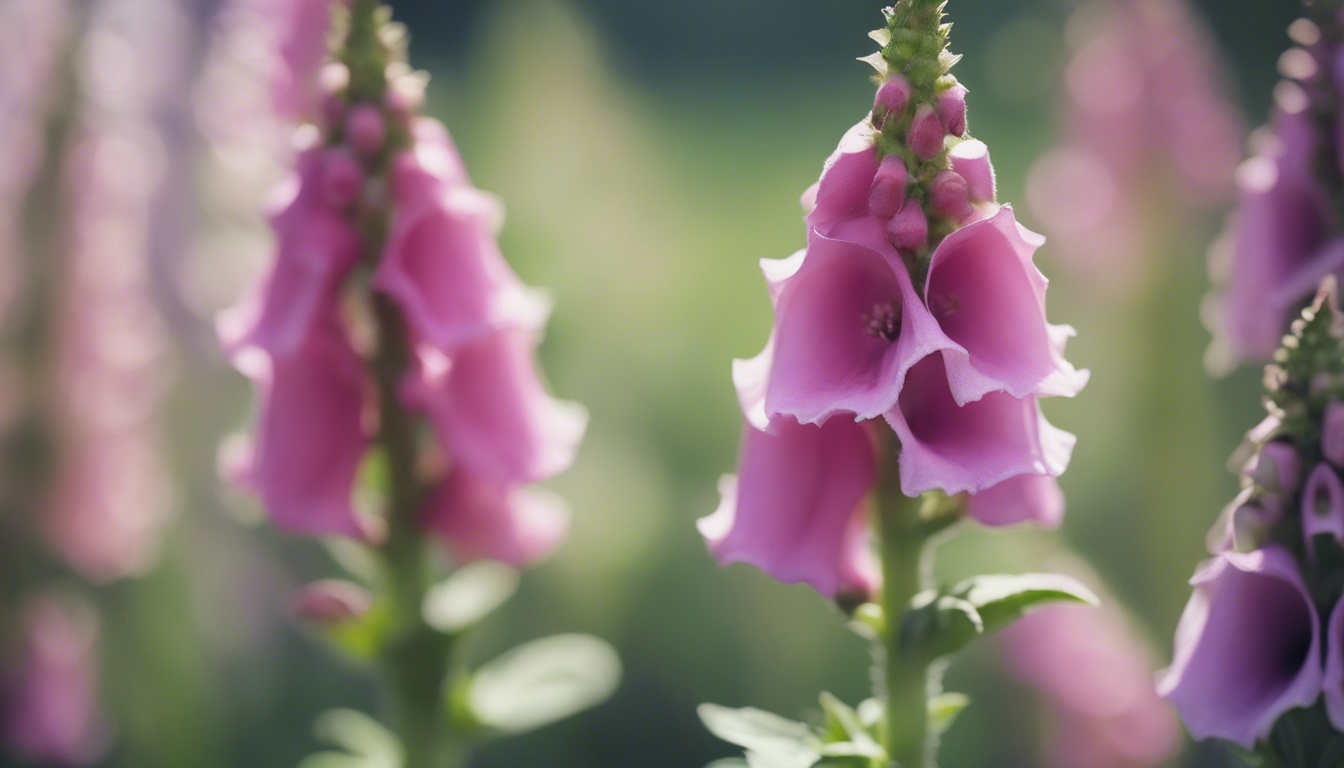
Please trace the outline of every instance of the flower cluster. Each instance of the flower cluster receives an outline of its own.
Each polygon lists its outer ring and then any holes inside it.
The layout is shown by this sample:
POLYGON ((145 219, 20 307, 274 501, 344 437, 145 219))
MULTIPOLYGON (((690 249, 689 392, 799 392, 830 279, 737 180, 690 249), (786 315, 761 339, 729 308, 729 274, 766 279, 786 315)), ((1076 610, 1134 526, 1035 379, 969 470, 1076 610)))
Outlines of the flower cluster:
POLYGON ((1248 433, 1245 445, 1233 459, 1241 468, 1242 490, 1210 532, 1209 547, 1214 557, 1200 567, 1190 583, 1196 588, 1177 629, 1174 662, 1159 678, 1159 692, 1174 702, 1194 737, 1220 737, 1248 747, 1267 738, 1282 715, 1295 708, 1312 706, 1323 694, 1329 718, 1336 728, 1344 729, 1344 608, 1338 575, 1344 562, 1344 360, 1344 319, 1336 305, 1333 278, 1329 281, 1297 322, 1266 374, 1268 417, 1248 433))
POLYGON ((785 582, 807 582, 826 595, 870 593, 876 577, 866 546, 865 499, 898 440, 900 488, 909 497, 933 490, 968 495, 968 514, 988 524, 1059 522, 1063 501, 1053 480, 1068 463, 1075 439, 1042 419, 1037 398, 1076 395, 1088 379, 1061 356, 1071 329, 1046 323, 1044 304, 1045 279, 1031 261, 1043 239, 1017 224, 1010 206, 997 204, 988 148, 966 135, 966 89, 946 72, 955 59, 945 53, 946 27, 927 37, 898 16, 908 5, 887 10, 891 28, 873 34, 886 48, 871 59, 880 72, 873 110, 845 134, 815 185, 803 194, 808 247, 785 260, 761 262, 776 315, 771 336, 759 357, 735 362, 733 376, 746 421, 737 478, 724 478, 722 504, 700 527, 719 562, 749 562, 785 582))
POLYGON ((357 94, 345 64, 332 63, 323 74, 322 126, 307 136, 294 175, 277 194, 271 218, 279 243, 274 266, 258 290, 220 318, 220 335, 235 365, 255 381, 262 397, 255 442, 238 474, 259 495, 276 525, 293 532, 372 538, 378 534, 357 512, 351 496, 358 472, 379 429, 387 428, 372 379, 389 358, 404 357, 393 372, 399 407, 429 422, 443 459, 417 468, 431 488, 423 503, 422 526, 442 536, 459 561, 488 557, 519 565, 546 553, 564 533, 567 513, 558 499, 526 487, 569 466, 586 425, 582 407, 550 398, 541 384, 532 358, 550 307, 544 295, 523 285, 502 257, 495 238, 503 215, 496 199, 474 188, 447 132, 439 122, 418 115, 423 79, 395 63, 378 102, 357 94))
POLYGON ((1031 207, 1063 258, 1060 265, 1074 269, 1079 279, 1104 292, 1122 294, 1143 284, 1147 272, 1158 263, 1156 250, 1168 246, 1154 219, 1182 221, 1191 213, 1222 205, 1232 194, 1231 179, 1240 155, 1241 120, 1229 96, 1218 55, 1196 13, 1185 0, 1093 0, 1072 13, 1065 33, 1073 54, 1063 74, 1060 120, 1066 135, 1063 144, 1040 157, 1027 176, 1027 194, 1031 207), (1163 195, 1164 204, 1155 212, 1150 202, 1155 192, 1163 195))
POLYGON ((1339 216, 1344 177, 1338 145, 1343 72, 1338 63, 1344 50, 1344 15, 1319 13, 1315 21, 1296 21, 1289 30, 1300 47, 1289 50, 1279 59, 1283 79, 1274 91, 1274 111, 1270 124, 1256 134, 1252 144, 1255 154, 1236 171, 1239 200, 1224 237, 1210 253, 1211 271, 1224 283, 1210 319, 1216 338, 1211 360, 1224 367, 1238 360, 1265 360, 1277 349, 1289 320, 1303 307, 1324 275, 1344 273, 1344 247, 1339 216))

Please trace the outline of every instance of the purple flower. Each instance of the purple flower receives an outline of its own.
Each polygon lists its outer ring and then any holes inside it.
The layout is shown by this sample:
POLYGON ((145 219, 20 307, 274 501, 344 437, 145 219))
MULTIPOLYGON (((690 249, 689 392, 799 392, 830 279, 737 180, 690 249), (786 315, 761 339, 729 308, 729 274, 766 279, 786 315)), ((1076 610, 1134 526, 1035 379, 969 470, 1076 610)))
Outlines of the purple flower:
POLYGON ((738 477, 726 476, 720 483, 722 499, 718 510, 698 523, 713 555, 723 566, 737 561, 752 564, 784 583, 807 583, 828 597, 852 593, 867 597, 878 578, 868 547, 863 502, 877 477, 872 426, 837 417, 817 426, 780 418, 773 435, 746 425, 743 430, 738 477))
POLYGON ((1310 706, 1321 693, 1322 682, 1320 621, 1291 554, 1276 545, 1246 553, 1223 553, 1199 570, 1190 583, 1196 588, 1178 624, 1174 662, 1158 678, 1158 693, 1174 703, 1194 738, 1221 737, 1248 748, 1267 736, 1278 717, 1292 708, 1310 706))
POLYGON ((967 497, 967 514, 979 523, 990 526, 998 526, 1032 522, 1047 528, 1057 527, 1062 521, 1065 507, 1064 497, 1055 478, 1047 475, 1019 474, 967 497))
POLYGON ((107 749, 110 732, 97 700, 98 661, 97 656, 98 622, 90 607, 68 596, 54 593, 39 593, 25 597, 20 616, 22 639, 19 668, 0 691, 0 733, 18 753, 41 763, 63 766, 88 766, 97 763, 107 749))
POLYGON ((1334 469, 1328 463, 1321 463, 1315 467, 1308 477, 1302 492, 1302 502, 1301 515, 1303 532, 1309 552, 1315 553, 1314 536, 1322 534, 1330 535, 1344 545, 1344 484, 1334 469))
POLYGON ((1325 642, 1326 654, 1323 679, 1324 699, 1329 719, 1336 729, 1344 730, 1344 599, 1333 608, 1328 622, 1325 642))
POLYGON ((530 564, 546 556, 563 540, 568 528, 568 508, 558 496, 539 489, 497 484, 483 480, 464 467, 457 467, 443 480, 427 502, 422 524, 429 533, 440 538, 458 563, 464 563, 482 559, 491 559, 519 567, 530 564))
POLYGON ((1325 456, 1335 467, 1344 469, 1344 403, 1333 401, 1326 407, 1324 422, 1322 426, 1322 450, 1325 456))
POLYGON ((321 94, 318 81, 319 67, 328 54, 328 37, 332 23, 334 9, 345 0, 271 0, 275 8, 265 11, 278 15, 279 53, 274 81, 274 99, 277 112, 286 117, 297 120, 314 117, 321 94))

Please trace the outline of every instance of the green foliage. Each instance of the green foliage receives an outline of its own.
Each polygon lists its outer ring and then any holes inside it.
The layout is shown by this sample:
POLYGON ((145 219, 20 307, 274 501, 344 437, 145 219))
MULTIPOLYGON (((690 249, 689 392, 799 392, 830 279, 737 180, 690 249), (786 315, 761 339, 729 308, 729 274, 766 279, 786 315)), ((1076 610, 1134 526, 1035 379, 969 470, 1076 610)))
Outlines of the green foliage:
POLYGON ((378 597, 368 611, 355 620, 323 628, 322 635, 334 646, 351 657, 358 659, 373 659, 384 651, 395 626, 395 614, 390 600, 384 597, 378 597))
POLYGON ((493 561, 481 561, 464 567, 428 591, 421 610, 426 623, 434 629, 447 634, 455 634, 478 622, 509 599, 519 587, 520 575, 516 569, 493 561))
POLYGON ((343 752, 323 752, 312 755, 303 760, 298 768, 401 768, 403 757, 401 747, 395 736, 375 720, 357 711, 346 709, 333 709, 321 714, 314 723, 314 735, 320 740, 341 748, 343 752))
POLYGON ((1022 574, 1018 575, 989 575, 973 577, 954 587, 952 592, 974 606, 984 623, 984 634, 990 634, 1005 627, 1036 608, 1052 603, 1073 602, 1095 605, 1100 601, 1091 591, 1071 577, 1055 574, 1022 574))
POLYGON ((568 634, 535 640, 516 647, 484 665, 472 678, 465 697, 471 716, 478 723, 498 733, 519 733, 539 728, 601 703, 615 691, 621 676, 621 665, 615 650, 603 640, 588 635, 568 634))
POLYGON ((945 692, 931 698, 929 702, 929 729, 936 734, 940 734, 944 732, 950 727, 957 717, 970 704, 970 698, 963 694, 954 692, 945 692))

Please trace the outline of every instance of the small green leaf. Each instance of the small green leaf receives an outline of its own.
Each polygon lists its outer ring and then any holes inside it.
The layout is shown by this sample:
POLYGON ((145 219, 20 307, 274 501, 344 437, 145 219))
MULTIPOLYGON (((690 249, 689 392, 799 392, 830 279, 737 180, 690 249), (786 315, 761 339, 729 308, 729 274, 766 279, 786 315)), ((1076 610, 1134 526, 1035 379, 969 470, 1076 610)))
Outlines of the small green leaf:
POLYGON ((918 606, 907 612, 900 626, 900 642, 908 652, 922 656, 929 661, 952 654, 983 633, 984 625, 976 606, 968 601, 953 595, 938 595, 930 591, 916 597, 914 604, 918 606))
POLYGON ((473 677, 467 696, 472 713, 478 722, 501 732, 516 733, 531 730, 570 716, 605 701, 615 690, 621 677, 621 665, 616 652, 604 641, 592 636, 572 634, 555 636, 529 642, 510 650, 485 665, 473 677))
POLYGON ((823 755, 879 757, 885 753, 866 728, 855 710, 828 692, 823 692, 820 696, 820 702, 826 717, 826 728, 828 737, 834 734, 840 738, 827 738, 828 743, 822 749, 823 755))
POLYGON ((816 763, 821 757, 818 741, 806 725, 754 708, 735 709, 712 704, 701 704, 696 711, 709 731, 722 740, 744 747, 748 750, 747 763, 753 768, 808 768, 816 763))
POLYGON ((728 758, 717 760, 709 764, 704 768, 748 768, 748 764, 744 758, 728 758))
POLYGON ((1279 719, 1270 735, 1269 744, 1278 754, 1285 768, 1308 768, 1306 765, 1301 733, 1293 717, 1287 716, 1279 719))
POLYGON ((355 658, 368 659, 378 655, 384 648, 393 625, 394 619, 390 601, 375 599, 374 603, 364 615, 355 620, 323 628, 322 635, 340 650, 355 658))
POLYGON ((397 738, 379 723, 363 713, 347 709, 331 709, 319 715, 314 724, 314 734, 320 740, 346 750, 346 752, 325 752, 311 755, 300 764, 300 768, 399 768, 402 759, 401 748, 397 738))
POLYGON ((956 718, 970 703, 970 698, 963 694, 954 692, 945 692, 931 698, 928 706, 929 728, 936 733, 942 733, 953 723, 956 718))
POLYGON ((422 614, 427 624, 440 632, 454 634, 476 623, 509 599, 517 589, 521 577, 516 569, 495 561, 483 560, 464 567, 430 590, 426 596, 422 608, 422 614))
POLYGON ((974 605, 983 621, 985 635, 1003 628, 1037 607, 1058 602, 1098 603, 1097 596, 1072 577, 1055 574, 1021 574, 1017 575, 988 575, 971 578, 954 588, 951 592, 974 605))
POLYGON ((861 721, 870 731, 876 729, 882 720, 884 712, 884 706, 880 700, 875 698, 869 698, 860 703, 857 709, 857 713, 861 721))
POLYGON ((323 541, 325 548, 334 561, 350 574, 367 583, 371 583, 376 579, 379 567, 375 553, 366 545, 351 539, 339 537, 329 537, 323 541))

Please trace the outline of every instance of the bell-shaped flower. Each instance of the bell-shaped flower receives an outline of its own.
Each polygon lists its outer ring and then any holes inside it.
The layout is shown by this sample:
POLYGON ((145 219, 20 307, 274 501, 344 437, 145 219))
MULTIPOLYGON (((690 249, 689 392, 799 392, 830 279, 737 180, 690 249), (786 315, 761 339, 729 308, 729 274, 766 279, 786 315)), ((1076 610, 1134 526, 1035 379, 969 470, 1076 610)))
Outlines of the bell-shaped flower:
POLYGON ((561 472, 571 464, 586 427, 587 412, 580 404, 553 399, 542 386, 533 358, 536 334, 521 330, 498 331, 463 346, 450 356, 423 342, 416 346, 417 365, 402 390, 408 406, 425 412, 452 461, 466 467, 485 482, 500 488, 539 481, 561 472))
POLYGON ((1331 401, 1326 407, 1322 429, 1321 443, 1323 455, 1337 468, 1344 469, 1344 403, 1337 401, 1331 401))
POLYGON ((845 133, 836 149, 826 161, 815 189, 804 194, 804 199, 812 201, 806 219, 810 229, 816 228, 824 235, 833 236, 832 231, 837 225, 855 217, 867 214, 874 180, 879 168, 874 129, 869 118, 865 118, 845 133))
POLYGON ((98 671, 97 642, 99 633, 96 616, 90 607, 68 595, 43 591, 25 597, 19 617, 21 641, 18 669, 0 684, 0 735, 16 753, 44 765, 84 766, 97 764, 108 748, 110 729, 97 701, 98 671))
POLYGON ((1293 708, 1310 706, 1322 691, 1321 623, 1292 555, 1275 544, 1249 553, 1226 552, 1199 569, 1191 582, 1195 589, 1177 627, 1173 665, 1158 675, 1157 692, 1174 703, 1192 735, 1199 740, 1216 736, 1249 748, 1268 735, 1280 715, 1293 708))
POLYGON ((541 293, 525 286, 504 260, 495 238, 502 219, 502 209, 497 199, 471 186, 449 137, 440 124, 422 119, 413 126, 414 145, 396 158, 391 173, 392 223, 386 247, 372 279, 372 286, 396 299, 415 335, 446 353, 502 328, 539 329, 549 313, 549 304, 541 293))
POLYGON ((244 349, 235 356, 235 365, 257 385, 260 405, 255 441, 241 480, 257 494, 277 527, 294 533, 364 537, 366 532, 353 507, 351 497, 357 471, 371 438, 365 415, 367 384, 364 366, 333 309, 319 313, 319 319, 302 345, 289 356, 272 356, 259 349, 244 349))
POLYGON ((1302 492, 1302 502, 1301 517, 1303 534, 1308 551, 1314 555, 1315 551, 1314 538, 1318 535, 1329 535, 1344 545, 1344 485, 1336 471, 1327 463, 1322 462, 1315 467, 1308 477, 1302 492))
POLYGON ((720 481, 721 503, 716 512, 698 522, 712 554, 721 565, 745 561, 784 583, 807 583, 826 596, 869 596, 878 577, 867 546, 864 501, 876 479, 874 436, 869 425, 838 416, 820 425, 802 424, 787 418, 778 420, 775 434, 767 434, 748 425, 744 426, 737 477, 726 476, 720 481))
POLYGON ((1344 730, 1344 601, 1340 601, 1331 612, 1326 630, 1324 672, 1323 684, 1325 705, 1329 719, 1337 730, 1344 730))
POLYGON ((962 492, 979 493, 1018 475, 1058 476, 1066 468, 1077 438, 1050 425, 1041 414, 1035 397, 1015 398, 1005 392, 988 393, 978 400, 959 406, 949 386, 949 377, 942 355, 929 355, 909 370, 896 407, 885 415, 901 441, 900 474, 902 491, 910 497, 936 488, 951 494, 962 492))
POLYGON ((332 306, 333 298, 361 256, 363 247, 360 235, 347 215, 330 204, 323 190, 331 155, 322 149, 309 149, 299 157, 296 173, 276 192, 271 220, 279 241, 275 262, 259 289, 219 316, 217 327, 226 351, 232 355, 246 347, 256 347, 273 356, 285 357, 295 354, 307 339, 319 313, 332 306))
MULTIPOLYGON (((894 406, 907 370, 918 360, 949 345, 914 290, 904 264, 889 245, 883 253, 847 239, 830 239, 814 228, 809 235, 807 252, 796 272, 779 289, 776 308, 774 365, 766 390, 764 405, 767 416, 788 415, 803 423, 821 423, 834 414, 845 413, 863 419, 876 417, 894 406)), ((841 228, 848 233, 864 223, 858 220, 841 228)))
POLYGON ((495 485, 482 479, 465 467, 456 466, 438 486, 427 501, 422 521, 424 528, 442 540, 445 546, 459 564, 488 558, 519 567, 533 563, 549 554, 561 543, 568 529, 568 506, 557 496, 542 489, 495 485))
POLYGON ((1331 204, 1316 177, 1316 162, 1322 142, 1305 95, 1291 86, 1281 90, 1273 136, 1265 141, 1264 153, 1245 162, 1237 171, 1239 202, 1230 227, 1230 260, 1227 283, 1220 307, 1220 325, 1225 342, 1237 358, 1268 359, 1279 346, 1292 312, 1314 292, 1321 278, 1344 268, 1344 241, 1331 237, 1331 204))
POLYGON ((1064 497, 1056 478, 1044 475, 1021 474, 1012 477, 975 494, 968 496, 966 507, 967 514, 981 524, 992 526, 1000 526, 1031 522, 1047 528, 1057 527, 1062 521, 1065 507, 1064 497))
POLYGON ((932 253, 925 289, 925 302, 944 334, 964 352, 953 350, 944 354, 954 399, 960 404, 977 400, 989 392, 1003 391, 1017 398, 1029 396, 1074 396, 1087 382, 1088 373, 1074 369, 1064 358, 1061 341, 1072 331, 1052 328, 1046 320, 1044 299, 1047 280, 1032 263, 1033 253, 1045 240, 1017 224, 1010 206, 1004 205, 992 217, 968 224, 949 234, 932 253))
POLYGON ((278 0, 270 12, 278 16, 279 59, 273 81, 275 108, 282 116, 297 120, 314 116, 319 99, 319 69, 328 52, 328 40, 335 8, 340 4, 340 0, 278 0))

